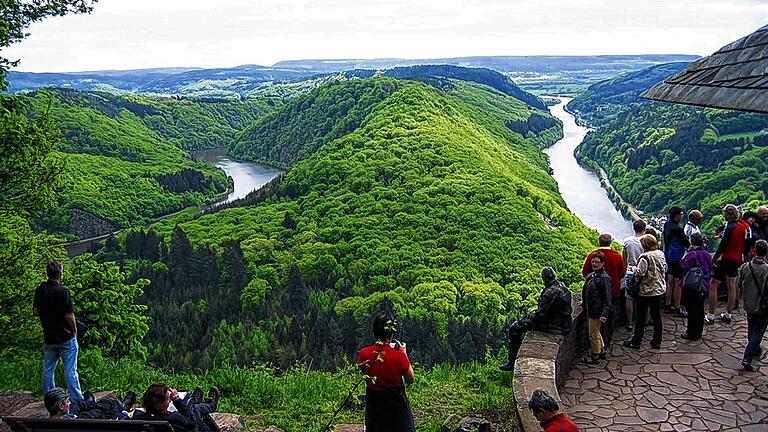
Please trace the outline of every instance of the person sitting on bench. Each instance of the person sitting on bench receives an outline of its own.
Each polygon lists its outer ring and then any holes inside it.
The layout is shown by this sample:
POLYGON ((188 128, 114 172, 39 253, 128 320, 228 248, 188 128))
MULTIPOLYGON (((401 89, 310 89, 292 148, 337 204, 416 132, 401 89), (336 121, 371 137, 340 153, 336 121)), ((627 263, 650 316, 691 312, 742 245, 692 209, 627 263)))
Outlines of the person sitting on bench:
POLYGON ((192 431, 201 432, 207 432, 211 430, 205 422, 205 418, 211 413, 216 411, 219 398, 219 390, 215 387, 211 387, 208 393, 209 398, 203 401, 201 388, 197 387, 183 399, 179 395, 178 391, 162 383, 156 383, 149 386, 142 398, 142 402, 145 412, 134 414, 133 420, 168 421, 175 431, 182 432, 192 431), (170 412, 169 407, 172 402, 177 412, 170 412))
POLYGON ((111 396, 102 398, 97 401, 91 392, 85 392, 83 400, 71 400, 67 391, 62 388, 56 387, 49 391, 44 396, 44 405, 49 414, 51 419, 107 419, 111 420, 118 419, 124 419, 129 417, 129 413, 135 403, 135 391, 129 391, 126 397, 122 402, 111 396))

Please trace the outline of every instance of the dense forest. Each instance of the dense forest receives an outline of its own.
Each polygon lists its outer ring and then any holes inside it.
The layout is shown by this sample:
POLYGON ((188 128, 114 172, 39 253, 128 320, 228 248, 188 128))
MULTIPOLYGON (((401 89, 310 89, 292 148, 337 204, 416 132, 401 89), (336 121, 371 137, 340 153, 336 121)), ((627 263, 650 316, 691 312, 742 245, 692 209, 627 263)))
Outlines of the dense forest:
MULTIPOLYGON (((256 122, 260 134, 277 136, 280 130, 294 132, 291 151, 302 154, 269 199, 256 205, 226 209, 206 216, 183 214, 156 223, 152 230, 130 231, 122 243, 112 242, 96 256, 103 260, 124 259, 134 278, 149 279, 143 298, 154 321, 146 339, 150 355, 158 366, 203 368, 267 361, 284 367, 300 360, 314 368, 342 367, 369 337, 367 327, 372 312, 389 309, 401 318, 402 338, 412 343, 411 357, 423 364, 480 360, 503 345, 507 321, 535 304, 540 287, 539 272, 543 265, 553 265, 569 282, 577 284, 582 254, 592 246, 595 236, 564 205, 533 132, 527 131, 528 140, 508 126, 534 116, 552 120, 550 115, 483 85, 452 80, 449 90, 385 77, 330 84, 288 102, 281 110, 256 122), (327 128, 311 127, 322 111, 337 121, 327 128), (344 116, 336 105, 359 99, 344 116), (326 135, 333 130, 345 130, 346 134, 326 135)), ((559 137, 557 123, 540 133, 550 143, 559 137)))
MULTIPOLYGON (((610 82, 592 86, 592 92, 571 102, 590 120, 600 119, 597 130, 589 134, 575 154, 584 163, 596 163, 606 171, 611 182, 624 199, 647 213, 663 213, 672 205, 680 205, 687 209, 699 208, 705 213, 705 229, 713 236, 715 226, 721 223, 720 210, 726 203, 733 203, 754 210, 758 202, 765 203, 768 195, 768 179, 765 175, 768 152, 768 115, 713 109, 708 109, 654 102, 643 102, 634 97, 654 83, 642 74, 635 74, 638 82, 629 82, 625 79, 617 80, 621 89, 632 88, 631 92, 619 97, 629 102, 614 107, 611 96, 620 93, 610 82), (605 118, 596 114, 606 110, 614 113, 605 118)), ((668 68, 656 68, 647 72, 653 76, 668 68)))
POLYGON ((79 236, 96 235, 92 227, 94 219, 102 226, 102 231, 145 224, 152 218, 215 200, 229 186, 223 172, 205 163, 191 161, 184 150, 215 147, 231 143, 239 131, 281 103, 270 99, 257 99, 242 101, 199 100, 125 95, 57 89, 44 89, 20 98, 30 98, 30 116, 47 115, 59 131, 61 139, 55 148, 54 156, 64 162, 56 190, 57 205, 35 221, 36 225, 49 231, 79 236))
POLYGON ((613 117, 619 111, 631 105, 642 102, 640 94, 658 82, 684 69, 689 64, 684 62, 666 63, 621 75, 591 85, 568 104, 568 110, 576 114, 580 122, 585 122, 592 126, 599 126, 613 117))

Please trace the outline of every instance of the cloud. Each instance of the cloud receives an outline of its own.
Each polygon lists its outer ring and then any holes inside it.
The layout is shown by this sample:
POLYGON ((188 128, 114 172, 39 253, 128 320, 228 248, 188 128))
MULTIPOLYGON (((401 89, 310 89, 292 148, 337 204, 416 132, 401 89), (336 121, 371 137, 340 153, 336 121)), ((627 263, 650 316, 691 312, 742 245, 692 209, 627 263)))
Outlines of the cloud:
POLYGON ((598 54, 676 53, 707 54, 763 25, 768 12, 768 1, 744 0, 717 1, 713 0, 646 0, 642 1, 610 0, 528 0, 524 1, 476 0, 263 0, 223 0, 216 2, 192 0, 101 0, 91 15, 55 18, 33 25, 29 39, 6 50, 5 56, 22 58, 21 70, 60 71, 177 66, 217 67, 253 63, 268 65, 283 59, 309 58, 442 57, 471 55, 598 54))

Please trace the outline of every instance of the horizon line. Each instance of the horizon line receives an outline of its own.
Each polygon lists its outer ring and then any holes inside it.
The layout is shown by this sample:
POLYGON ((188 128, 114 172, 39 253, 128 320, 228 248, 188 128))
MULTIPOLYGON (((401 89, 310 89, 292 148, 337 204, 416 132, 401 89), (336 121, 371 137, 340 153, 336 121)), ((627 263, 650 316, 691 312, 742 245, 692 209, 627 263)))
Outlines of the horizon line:
POLYGON ((597 54, 583 55, 579 54, 557 55, 550 55, 546 54, 538 55, 475 55, 452 57, 419 58, 391 57, 361 58, 305 58, 280 60, 269 66, 249 63, 230 66, 205 67, 201 66, 163 66, 141 67, 133 69, 103 69, 56 71, 25 70, 15 69, 8 70, 9 73, 29 73, 44 74, 48 73, 59 74, 75 74, 142 71, 158 71, 172 69, 201 70, 230 69, 245 67, 255 67, 267 69, 281 69, 275 66, 282 63, 297 62, 364 62, 387 61, 406 61, 457 60, 475 58, 568 58, 595 57, 644 57, 659 56, 692 57, 699 58, 703 56, 696 54, 664 53, 647 53, 643 54, 597 54))

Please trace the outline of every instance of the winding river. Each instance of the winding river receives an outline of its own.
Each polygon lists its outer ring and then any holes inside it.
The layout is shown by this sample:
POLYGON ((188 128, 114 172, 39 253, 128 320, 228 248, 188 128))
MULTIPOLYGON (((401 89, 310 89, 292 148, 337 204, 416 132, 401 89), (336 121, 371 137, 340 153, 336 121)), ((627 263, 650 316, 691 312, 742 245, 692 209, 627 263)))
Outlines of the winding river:
POLYGON ((560 192, 569 208, 574 213, 588 226, 598 231, 611 233, 615 239, 622 239, 632 233, 632 225, 614 206, 607 193, 602 187, 597 176, 579 165, 574 155, 574 151, 586 136, 588 129, 577 124, 573 115, 566 111, 565 107, 572 98, 558 97, 560 103, 550 107, 551 114, 561 120, 563 124, 564 138, 543 151, 549 156, 555 179, 559 186, 560 192))
POLYGON ((234 190, 230 192, 226 198, 221 200, 219 203, 223 203, 230 202, 245 197, 248 193, 260 188, 283 171, 277 168, 253 162, 249 162, 235 161, 228 156, 226 147, 213 149, 193 151, 189 153, 197 160, 204 161, 224 170, 227 175, 233 178, 234 184, 234 190))
MULTIPOLYGON (((254 190, 259 189, 283 171, 273 167, 253 162, 236 161, 228 157, 226 147, 207 150, 201 150, 190 152, 193 158, 200 161, 204 161, 224 170, 227 175, 233 178, 234 189, 225 197, 215 204, 225 203, 242 198, 254 190)), ((119 230, 113 233, 62 244, 70 257, 78 256, 88 251, 94 244, 122 231, 119 230)))

